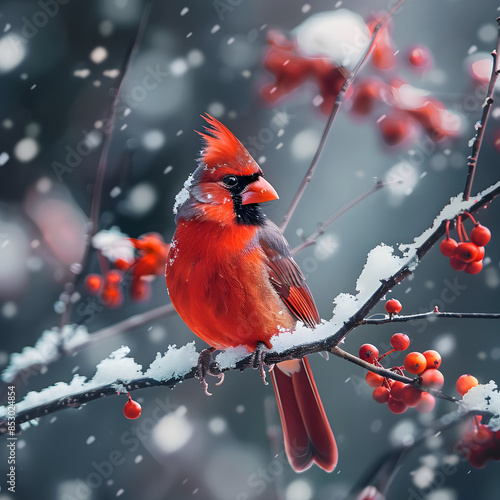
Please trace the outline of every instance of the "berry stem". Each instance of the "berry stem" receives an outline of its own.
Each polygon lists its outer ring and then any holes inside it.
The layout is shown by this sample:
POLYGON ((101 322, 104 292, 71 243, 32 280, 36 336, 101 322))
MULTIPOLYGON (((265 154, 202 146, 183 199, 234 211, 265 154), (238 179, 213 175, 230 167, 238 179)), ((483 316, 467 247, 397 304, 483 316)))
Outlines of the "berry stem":
POLYGON ((461 216, 459 215, 457 219, 457 231, 459 238, 460 242, 464 242, 463 232, 463 228, 461 216))
POLYGON ((449 239, 450 239, 450 232, 449 234, 450 222, 452 221, 448 220, 446 222, 446 238, 449 239))
POLYGON ((475 219, 469 212, 465 211, 464 210, 464 214, 468 216, 471 220, 476 227, 479 224, 475 219))
POLYGON ((385 357, 393 352, 394 352, 397 350, 393 348, 394 349, 392 349, 381 356, 380 356, 378 360, 379 362, 385 357))

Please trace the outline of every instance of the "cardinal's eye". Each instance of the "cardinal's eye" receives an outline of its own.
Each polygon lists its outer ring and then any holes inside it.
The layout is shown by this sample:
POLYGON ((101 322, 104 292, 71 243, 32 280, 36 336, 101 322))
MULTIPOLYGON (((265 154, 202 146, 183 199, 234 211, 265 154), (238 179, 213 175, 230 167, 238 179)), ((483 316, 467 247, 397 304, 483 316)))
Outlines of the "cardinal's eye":
POLYGON ((229 187, 233 187, 237 185, 238 181, 237 177, 233 175, 226 175, 222 180, 225 186, 229 187))

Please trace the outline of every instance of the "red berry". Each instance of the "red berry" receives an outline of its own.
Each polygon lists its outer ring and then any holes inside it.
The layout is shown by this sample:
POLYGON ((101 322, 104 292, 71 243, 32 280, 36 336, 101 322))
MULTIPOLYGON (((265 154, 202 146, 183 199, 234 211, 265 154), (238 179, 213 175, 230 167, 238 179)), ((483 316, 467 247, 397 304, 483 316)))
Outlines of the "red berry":
POLYGON ((479 246, 481 247, 478 247, 478 253, 476 256, 476 257, 473 262, 482 261, 485 255, 485 250, 483 246, 479 246))
POLYGON ((483 263, 482 260, 480 261, 476 261, 468 263, 465 268, 464 271, 469 274, 477 274, 481 271, 483 267, 483 263))
POLYGON ((470 234, 470 241, 478 246, 484 246, 490 241, 491 235, 490 230, 486 227, 478 223, 472 230, 470 234))
POLYGON ((439 370, 435 369, 428 369, 422 373, 421 376, 422 385, 429 388, 439 390, 444 384, 444 376, 439 370))
POLYGON ((360 347, 359 352, 359 357, 365 361, 367 361, 373 364, 373 361, 378 359, 379 353, 378 349, 373 345, 371 344, 364 344, 360 347))
POLYGON ((378 387, 373 390, 373 392, 372 396, 375 401, 382 404, 387 402, 390 394, 388 389, 385 387, 378 387))
POLYGON ((127 271, 131 266, 131 264, 130 263, 123 259, 118 259, 114 261, 114 266, 118 269, 122 271, 127 271))
POLYGON ((441 363, 441 357, 439 353, 437 351, 433 350, 428 350, 423 353, 423 354, 426 359, 427 365, 427 369, 436 369, 440 367, 441 363))
POLYGON ((469 453, 468 460, 471 466, 475 468, 483 468, 486 464, 488 460, 488 458, 485 453, 481 450, 471 450, 469 453))
POLYGON ((435 397, 430 394, 426 392, 422 392, 421 396, 421 400, 419 402, 416 406, 416 410, 420 412, 421 413, 427 413, 431 412, 434 408, 435 404, 435 397))
POLYGON ((423 372, 427 366, 426 359, 422 353, 418 352, 410 352, 405 358, 404 363, 404 367, 407 372, 414 374, 419 374, 423 372))
POLYGON ((99 295, 102 289, 103 284, 103 280, 101 275, 96 274, 88 274, 85 279, 85 287, 88 293, 95 296, 99 295))
POLYGON ((405 117, 397 115, 395 116, 386 116, 382 121, 378 122, 378 126, 382 135, 384 142, 389 146, 394 146, 399 144, 410 134, 411 130, 410 121, 405 117))
POLYGON ((151 294, 151 286, 149 282, 140 278, 134 277, 131 286, 130 291, 130 295, 133 301, 138 302, 145 302, 150 298, 151 294))
POLYGON ((124 414, 127 419, 135 419, 139 417, 141 413, 141 405, 135 401, 131 399, 130 395, 129 398, 123 409, 124 414))
POLYGON ((387 301, 385 305, 385 309, 388 314, 397 314, 402 310, 402 306, 400 302, 395 299, 391 299, 387 301))
POLYGON ((456 256, 452 256, 450 259, 450 265, 454 270, 459 271, 463 271, 467 265, 467 263, 463 261, 459 258, 456 256))
POLYGON ((112 270, 107 273, 106 278, 106 282, 112 284, 116 285, 120 283, 122 280, 122 275, 121 271, 117 270, 112 270))
POLYGON ((404 402, 396 400, 391 396, 389 396, 388 403, 389 410, 393 413, 397 414, 401 414, 405 412, 408 408, 408 407, 404 402))
POLYGON ((108 308, 115 309, 121 306, 123 301, 123 297, 120 289, 114 285, 106 285, 103 291, 101 298, 103 302, 108 308))
POLYGON ((477 255, 478 251, 478 247, 474 243, 466 242, 462 242, 458 244, 456 251, 454 255, 464 262, 468 263, 473 261, 477 255))
POLYGON ((413 386, 408 384, 403 390, 402 401, 409 406, 412 407, 416 406, 421 399, 422 391, 413 386))
POLYGON ((469 374, 464 374, 459 377, 456 383, 456 388, 457 392, 463 396, 472 388, 479 384, 478 380, 473 376, 469 374))
POLYGON ((427 48, 423 47, 415 47, 411 49, 411 50, 408 56, 409 63, 416 68, 420 69, 429 67, 431 65, 432 59, 431 55, 427 48))
POLYGON ((382 87, 382 83, 378 80, 372 79, 365 79, 356 86, 352 100, 352 106, 351 110, 355 113, 361 115, 365 115, 371 113, 375 105, 377 98, 382 87))
POLYGON ((407 349, 409 347, 410 343, 410 338, 405 334, 401 333, 397 333, 392 336, 390 342, 392 347, 397 351, 403 351, 407 349))
POLYGON ((440 250, 443 255, 447 257, 452 257, 455 253, 458 245, 457 241, 451 238, 446 238, 441 241, 440 246, 440 250))
POLYGON ((369 386, 374 388, 377 387, 381 386, 384 380, 384 377, 380 375, 370 371, 365 375, 365 380, 368 385, 369 386))
POLYGON ((403 391, 406 386, 406 384, 400 381, 395 381, 392 385, 391 387, 390 394, 392 398, 398 401, 402 401, 403 395, 403 391))

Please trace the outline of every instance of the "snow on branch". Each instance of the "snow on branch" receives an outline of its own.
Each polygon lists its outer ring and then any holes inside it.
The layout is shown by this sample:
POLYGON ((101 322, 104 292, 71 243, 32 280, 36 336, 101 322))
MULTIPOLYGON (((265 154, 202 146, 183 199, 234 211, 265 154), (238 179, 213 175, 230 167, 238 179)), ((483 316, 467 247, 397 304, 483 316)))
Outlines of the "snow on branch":
MULTIPOLYGON (((337 347, 347 334, 363 323, 367 315, 379 302, 383 296, 414 271, 420 261, 444 234, 447 219, 452 221, 465 210, 474 213, 489 204, 500 192, 500 180, 471 200, 463 201, 461 195, 451 199, 434 221, 432 226, 415 239, 412 244, 398 246, 402 256, 396 256, 392 247, 382 244, 371 250, 367 258, 367 262, 356 283, 357 296, 341 293, 334 301, 335 306, 331 320, 325 321, 313 331, 300 324, 294 332, 284 331, 270 340, 275 349, 265 355, 264 360, 268 365, 318 352, 329 351, 349 361, 359 363, 354 356, 344 353, 337 347)), ((69 384, 60 382, 39 392, 31 392, 17 405, 16 426, 19 430, 22 424, 67 407, 77 407, 92 400, 126 391, 160 385, 172 387, 181 381, 195 376, 198 358, 193 342, 178 349, 171 345, 163 356, 159 354, 143 374, 141 366, 127 356, 129 349, 124 346, 98 365, 95 376, 89 381, 77 374, 69 384)), ((244 369, 252 366, 251 357, 243 347, 226 350, 217 355, 214 370, 244 369)), ((0 407, 0 434, 7 431, 7 407, 0 407)))
POLYGON ((34 346, 27 346, 19 353, 11 354, 9 364, 2 373, 1 378, 4 383, 15 385, 21 380, 26 379, 31 375, 59 359, 62 354, 72 355, 81 350, 117 336, 161 318, 167 317, 175 313, 174 307, 170 303, 139 314, 134 315, 116 323, 110 327, 106 327, 92 333, 88 333, 86 326, 72 324, 63 326, 61 330, 57 327, 53 329, 44 331, 34 346))
MULTIPOLYGON (((169 346, 167 352, 162 355, 158 353, 156 359, 152 362, 147 370, 143 373, 142 366, 136 363, 133 358, 127 356, 131 350, 127 347, 123 346, 97 365, 95 374, 92 379, 88 380, 83 376, 76 374, 70 383, 59 382, 38 392, 34 391, 29 392, 22 401, 16 403, 16 431, 22 430, 30 425, 37 425, 37 418, 67 408, 77 408, 88 402, 102 397, 114 395, 140 388, 162 385, 172 386, 184 379, 191 378, 195 375, 193 367, 197 365, 198 356, 193 342, 181 347, 169 346)), ((0 434, 7 432, 7 407, 3 406, 0 409, 0 434)))

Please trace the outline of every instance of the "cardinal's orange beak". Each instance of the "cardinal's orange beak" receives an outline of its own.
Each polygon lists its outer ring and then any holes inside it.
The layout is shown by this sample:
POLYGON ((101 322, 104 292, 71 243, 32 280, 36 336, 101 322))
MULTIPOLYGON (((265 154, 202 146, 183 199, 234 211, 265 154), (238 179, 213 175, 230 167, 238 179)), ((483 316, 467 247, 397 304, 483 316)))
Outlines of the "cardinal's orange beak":
POLYGON ((263 177, 259 177, 258 180, 248 185, 246 189, 242 193, 242 205, 260 203, 278 199, 279 197, 276 191, 269 182, 266 181, 263 177))

